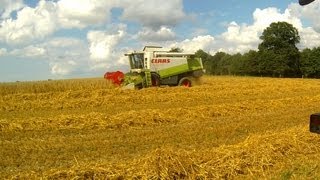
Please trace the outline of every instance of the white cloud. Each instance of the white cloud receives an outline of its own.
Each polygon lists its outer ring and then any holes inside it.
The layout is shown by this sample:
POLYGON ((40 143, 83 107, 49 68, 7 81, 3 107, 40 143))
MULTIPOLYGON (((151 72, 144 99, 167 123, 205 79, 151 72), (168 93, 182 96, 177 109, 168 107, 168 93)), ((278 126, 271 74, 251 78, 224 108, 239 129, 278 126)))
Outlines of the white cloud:
POLYGON ((159 30, 155 31, 153 29, 149 28, 143 28, 138 34, 138 39, 139 39, 146 42, 154 42, 169 41, 174 40, 176 37, 175 33, 169 28, 165 27, 161 27, 159 30))
POLYGON ((271 23, 276 22, 283 21, 287 22, 291 24, 298 29, 301 37, 301 42, 298 46, 301 48, 312 47, 316 47, 320 45, 320 34, 316 32, 313 28, 309 27, 303 27, 302 22, 298 17, 298 13, 291 7, 296 7, 292 5, 282 13, 279 9, 275 8, 257 9, 252 14, 254 20, 252 24, 242 24, 240 25, 236 22, 232 22, 227 25, 227 30, 223 33, 214 37, 212 36, 197 36, 191 40, 187 39, 181 42, 175 43, 170 46, 179 47, 188 51, 195 51, 199 49, 202 49, 208 52, 214 53, 219 51, 223 51, 231 54, 241 52, 239 53, 243 53, 253 49, 257 49, 258 45, 261 41, 259 37, 260 37, 264 29, 268 27, 271 23))
POLYGON ((304 6, 302 7, 295 3, 290 4, 288 8, 291 12, 293 14, 297 17, 310 20, 313 28, 318 32, 320 33, 320 1, 316 1, 306 6, 304 6))
POLYGON ((57 13, 59 21, 60 26, 64 28, 83 28, 89 25, 106 23, 105 22, 110 18, 111 14, 110 10, 112 9, 113 5, 112 1, 90 0, 61 0, 57 2, 57 13))
POLYGON ((299 45, 300 49, 309 48, 319 47, 320 45, 320 40, 319 42, 320 37, 320 33, 316 32, 313 28, 309 27, 301 30, 300 33, 301 38, 300 43, 299 45))
POLYGON ((208 29, 202 28, 195 28, 192 34, 192 35, 197 36, 208 34, 208 29))
MULTIPOLYGON (((159 27, 164 26, 173 26, 179 23, 185 17, 182 0, 176 0, 161 2, 154 0, 145 1, 143 0, 134 1, 124 0, 112 0, 108 1, 94 0, 60 0, 52 1, 40 0, 35 8, 23 5, 23 0, 16 0, 12 1, 4 0, 2 3, 4 7, 0 8, 1 16, 7 18, 0 21, 0 41, 4 42, 11 45, 22 44, 31 44, 35 41, 42 40, 51 35, 58 30, 75 28, 82 29, 91 26, 100 26, 110 21, 112 8, 119 8, 123 10, 122 17, 123 20, 134 21, 146 27, 151 28, 156 32, 156 28, 159 28, 160 34, 156 34, 162 38, 172 38, 173 34, 168 28, 164 29, 159 27), (17 17, 12 17, 11 12, 17 10, 17 17)), ((147 32, 144 30, 141 35, 147 36, 151 34, 151 30, 147 32)))
POLYGON ((25 57, 38 58, 42 57, 46 54, 46 50, 44 48, 31 45, 29 46, 28 46, 24 48, 20 49, 16 49, 10 52, 10 55, 20 57, 25 57))
MULTIPOLYGON (((53 49, 51 50, 58 49, 59 49, 65 53, 68 54, 74 50, 80 52, 87 48, 84 41, 80 39, 74 38, 61 37, 59 38, 53 38, 46 42, 40 45, 46 47, 48 50, 53 49)), ((55 53, 57 53, 56 51, 55 53)))
POLYGON ((35 8, 26 7, 21 10, 17 12, 17 19, 11 19, 13 18, 3 20, 0 25, 0 41, 3 41, 9 44, 16 44, 28 42, 32 42, 35 39, 41 39, 52 33, 56 30, 56 18, 52 12, 53 12, 55 8, 55 4, 53 2, 45 1, 40 1, 37 7, 35 8))
POLYGON ((68 28, 72 27, 81 28, 85 27, 89 25, 105 23, 110 19, 111 15, 111 10, 114 8, 119 8, 123 10, 123 12, 121 16, 123 20, 134 21, 139 23, 146 27, 159 28, 162 26, 173 26, 177 24, 186 17, 186 16, 183 10, 183 0, 174 0, 163 2, 155 0, 147 0, 149 1, 141 0, 134 1, 130 0, 111 0, 107 1, 95 0, 61 0, 57 2, 58 10, 58 15, 60 23, 62 27, 68 28))
POLYGON ((49 65, 51 69, 51 73, 55 75, 60 75, 64 76, 77 71, 81 71, 83 72, 87 70, 89 55, 87 43, 79 39, 73 38, 54 38, 46 42, 38 45, 46 50, 45 60, 46 58, 49 62, 49 65))
POLYGON ((88 32, 87 36, 88 42, 89 40, 90 61, 91 68, 96 69, 107 68, 113 65, 116 65, 119 58, 120 57, 118 52, 121 50, 117 49, 116 48, 119 43, 125 35, 127 33, 123 30, 121 29, 116 33, 111 34, 103 31, 92 31, 88 32))
POLYGON ((228 26, 227 31, 222 34, 221 36, 217 37, 219 45, 220 43, 222 47, 214 51, 224 51, 230 53, 235 53, 239 52, 242 53, 248 51, 252 49, 257 49, 258 45, 261 41, 259 37, 260 37, 264 29, 268 27, 271 23, 276 22, 283 21, 287 22, 291 24, 299 30, 303 30, 301 20, 294 16, 288 9, 281 13, 279 9, 275 8, 267 8, 265 9, 256 9, 253 14, 253 19, 254 21, 252 25, 242 24, 244 25, 239 25, 235 22, 231 22, 228 26))
POLYGON ((169 25, 169 26, 178 24, 182 20, 186 17, 186 16, 183 10, 183 0, 175 0, 167 1, 163 2, 155 0, 147 0, 149 1, 141 0, 134 1, 130 0, 111 0, 107 1, 95 0, 61 0, 57 2, 57 9, 59 21, 62 27, 67 28, 73 28, 71 27, 81 28, 85 27, 89 25, 105 23, 110 19, 111 15, 111 10, 114 8, 119 8, 123 10, 122 19, 137 22, 147 27, 159 28, 161 26, 169 25))
POLYGON ((253 14, 254 24, 252 25, 256 28, 255 29, 261 32, 273 22, 285 21, 291 24, 298 29, 300 29, 302 28, 302 24, 301 20, 297 17, 288 9, 285 10, 284 13, 281 13, 279 9, 271 7, 270 8, 262 9, 256 9, 254 13, 253 14))
POLYGON ((231 22, 228 26, 227 31, 222 34, 222 38, 226 41, 236 43, 245 44, 249 44, 255 42, 256 42, 259 40, 260 26, 249 26, 245 25, 245 24, 241 26, 239 25, 235 22, 231 22))
POLYGON ((63 75, 61 76, 67 75, 73 72, 75 68, 76 64, 77 65, 75 61, 69 60, 70 61, 62 62, 56 62, 50 63, 51 69, 51 73, 54 75, 63 75))
POLYGON ((23 2, 23 0, 1 0, 0 3, 0 20, 1 18, 4 19, 9 18, 11 13, 15 11, 20 9, 25 6, 23 2))
POLYGON ((215 39, 213 36, 207 35, 205 36, 198 36, 190 40, 191 39, 187 39, 181 42, 171 44, 170 47, 178 47, 184 50, 184 52, 194 52, 200 49, 207 51, 212 49, 212 45, 215 43, 215 39))
POLYGON ((301 39, 299 46, 301 49, 306 48, 311 48, 320 46, 320 40, 319 42, 320 36, 320 1, 316 1, 310 4, 311 5, 300 7, 297 3, 293 3, 289 5, 288 9, 294 16, 299 18, 302 19, 306 19, 310 21, 310 23, 311 27, 307 27, 299 29, 299 32, 301 39))
POLYGON ((140 23, 145 26, 154 28, 158 28, 161 26, 173 26, 177 24, 186 17, 186 16, 183 10, 183 0, 172 0, 168 1, 150 0, 147 1, 143 0, 138 0, 134 1, 130 0, 122 0, 119 6, 123 8, 123 16, 122 14, 123 19, 133 21, 140 23))
POLYGON ((6 55, 7 53, 7 49, 5 48, 0 48, 0 57, 6 55))
POLYGON ((253 25, 248 25, 244 24, 240 26, 236 22, 232 22, 227 26, 227 31, 216 37, 217 39, 214 49, 211 50, 211 52, 223 51, 224 52, 231 53, 244 52, 248 51, 252 49, 257 49, 257 47, 260 41, 259 37, 262 32, 263 28, 259 26, 253 25))
POLYGON ((46 59, 50 61, 59 61, 72 58, 73 59, 78 59, 81 57, 88 56, 88 54, 87 47, 83 41, 78 39, 72 38, 52 38, 45 42, 27 46, 22 48, 17 48, 9 52, 8 53, 13 56, 22 57, 26 57, 41 58, 46 59))
POLYGON ((22 44, 31 43, 35 40, 40 40, 51 35, 56 31, 60 29, 77 28, 83 28, 92 25, 105 23, 110 15, 109 11, 112 7, 106 1, 81 0, 81 2, 78 0, 61 0, 57 2, 51 1, 40 0, 38 4, 35 8, 25 7, 19 11, 18 10, 16 19, 11 17, 0 21, 0 41, 6 42, 8 44, 22 44))
MULTIPOLYGON (((47 62, 53 75, 58 75, 63 76, 68 75, 76 71, 79 72, 84 72, 89 71, 87 67, 88 63, 89 55, 87 43, 79 39, 71 38, 53 38, 45 42, 27 46, 22 48, 19 48, 9 51, 3 48, 0 49, 0 57, 3 52, 3 55, 7 55, 15 57, 19 57, 24 59, 26 58, 34 60, 39 60, 47 62)), ((28 63, 32 63, 29 60, 28 63)))

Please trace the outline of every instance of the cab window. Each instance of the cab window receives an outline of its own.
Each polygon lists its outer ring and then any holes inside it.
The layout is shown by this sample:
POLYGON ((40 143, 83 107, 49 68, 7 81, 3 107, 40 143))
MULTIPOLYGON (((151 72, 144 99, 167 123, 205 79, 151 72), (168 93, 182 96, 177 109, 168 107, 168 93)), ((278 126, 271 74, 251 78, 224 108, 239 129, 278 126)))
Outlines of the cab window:
POLYGON ((141 69, 143 68, 143 64, 144 54, 132 54, 130 57, 132 68, 133 69, 141 69))

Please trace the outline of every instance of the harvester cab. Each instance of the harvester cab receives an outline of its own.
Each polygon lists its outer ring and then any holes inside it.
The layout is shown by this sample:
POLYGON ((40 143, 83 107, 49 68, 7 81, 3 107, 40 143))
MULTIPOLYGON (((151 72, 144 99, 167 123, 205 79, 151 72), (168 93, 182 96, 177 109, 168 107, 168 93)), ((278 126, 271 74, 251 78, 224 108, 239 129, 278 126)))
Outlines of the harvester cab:
POLYGON ((128 56, 131 68, 131 72, 137 71, 138 72, 145 68, 144 65, 145 64, 144 61, 144 53, 129 53, 131 54, 126 54, 124 55, 128 56))
POLYGON ((138 89, 155 86, 165 85, 174 86, 178 85, 191 87, 193 84, 193 80, 202 76, 204 72, 203 66, 201 58, 195 57, 195 53, 170 52, 170 50, 157 46, 147 46, 141 51, 133 51, 125 54, 128 58, 130 66, 130 72, 125 74, 119 71, 115 72, 108 72, 105 74, 105 78, 122 87, 131 89, 133 88, 138 89))

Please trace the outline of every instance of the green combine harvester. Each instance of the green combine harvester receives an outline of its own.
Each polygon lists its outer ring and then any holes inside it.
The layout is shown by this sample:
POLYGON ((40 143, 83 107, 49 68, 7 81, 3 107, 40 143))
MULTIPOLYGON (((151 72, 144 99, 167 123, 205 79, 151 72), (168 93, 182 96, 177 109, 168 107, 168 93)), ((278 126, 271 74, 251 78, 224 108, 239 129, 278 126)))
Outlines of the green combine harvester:
POLYGON ((194 80, 201 77, 204 73, 203 65, 201 58, 195 57, 195 54, 193 53, 169 52, 171 51, 161 47, 155 46, 147 46, 141 51, 135 51, 124 54, 128 57, 131 68, 129 72, 125 74, 119 71, 115 72, 107 72, 104 77, 112 82, 125 88, 132 89, 138 89, 156 86, 168 85, 169 86, 183 86, 190 87, 194 84, 194 80))

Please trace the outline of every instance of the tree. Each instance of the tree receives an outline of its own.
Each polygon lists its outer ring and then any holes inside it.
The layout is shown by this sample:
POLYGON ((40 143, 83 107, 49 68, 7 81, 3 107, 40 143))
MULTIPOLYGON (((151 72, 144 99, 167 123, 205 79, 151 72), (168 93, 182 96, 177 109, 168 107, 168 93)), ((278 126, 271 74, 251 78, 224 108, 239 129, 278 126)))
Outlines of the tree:
POLYGON ((243 65, 244 62, 243 61, 242 54, 238 53, 233 55, 232 54, 231 60, 230 73, 234 75, 239 75, 244 74, 244 69, 245 67, 243 65))
POLYGON ((269 27, 264 30, 262 36, 259 38, 263 41, 259 45, 258 50, 259 48, 259 65, 265 75, 278 76, 295 76, 300 75, 300 70, 299 51, 295 44, 300 43, 300 37, 297 29, 290 24, 286 22, 278 22, 276 23, 272 23, 269 27))
POLYGON ((289 68, 285 61, 284 62, 285 56, 284 58, 281 54, 277 54, 273 51, 263 51, 259 53, 259 64, 258 69, 260 70, 260 74, 266 76, 278 77, 282 77, 285 71, 289 68))
POLYGON ((198 50, 195 54, 196 57, 200 57, 202 60, 204 68, 205 69, 207 74, 211 74, 211 65, 212 61, 211 60, 212 56, 208 53, 206 53, 206 52, 202 50, 198 50))
POLYGON ((228 54, 224 52, 217 52, 213 57, 212 55, 211 62, 211 74, 217 75, 221 75, 225 74, 223 72, 225 67, 227 63, 222 59, 227 59, 224 57, 229 55, 228 54))
POLYGON ((253 50, 248 51, 250 52, 245 53, 242 57, 242 64, 243 74, 252 75, 259 75, 260 73, 258 57, 258 52, 253 50))
POLYGON ((274 51, 275 52, 284 48, 292 48, 297 49, 296 44, 300 42, 300 37, 298 31, 293 25, 286 22, 276 22, 278 23, 273 23, 268 27, 264 30, 262 36, 259 37, 262 41, 262 42, 259 46, 259 51, 270 50, 274 51))
POLYGON ((218 61, 217 66, 218 67, 217 70, 218 74, 223 75, 229 75, 233 74, 231 72, 232 56, 229 54, 215 54, 218 55, 222 55, 224 56, 219 56, 222 58, 218 61))
POLYGON ((182 49, 178 47, 175 47, 171 48, 172 49, 168 52, 183 52, 183 49, 182 49))
POLYGON ((315 77, 319 78, 320 76, 320 47, 317 48, 309 49, 308 48, 303 50, 301 53, 301 68, 302 74, 306 77, 315 77))

